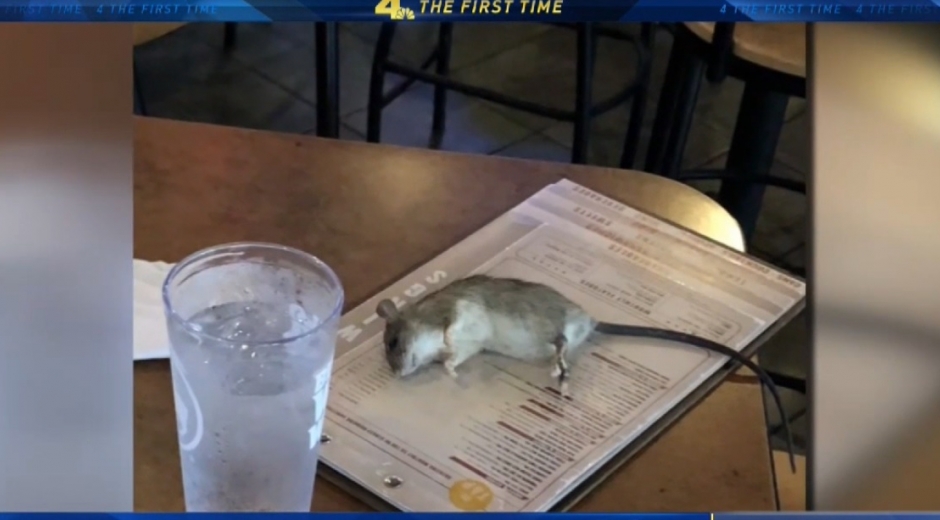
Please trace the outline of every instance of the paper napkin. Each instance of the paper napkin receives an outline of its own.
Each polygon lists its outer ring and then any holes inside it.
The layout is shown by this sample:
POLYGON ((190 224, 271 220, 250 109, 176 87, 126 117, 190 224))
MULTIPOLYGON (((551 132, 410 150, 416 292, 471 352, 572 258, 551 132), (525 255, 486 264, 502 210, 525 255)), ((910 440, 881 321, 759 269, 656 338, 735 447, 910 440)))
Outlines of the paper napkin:
POLYGON ((134 360, 164 359, 169 357, 168 338, 162 300, 162 285, 173 264, 162 262, 154 262, 134 259, 134 320, 133 324, 134 342, 134 360))

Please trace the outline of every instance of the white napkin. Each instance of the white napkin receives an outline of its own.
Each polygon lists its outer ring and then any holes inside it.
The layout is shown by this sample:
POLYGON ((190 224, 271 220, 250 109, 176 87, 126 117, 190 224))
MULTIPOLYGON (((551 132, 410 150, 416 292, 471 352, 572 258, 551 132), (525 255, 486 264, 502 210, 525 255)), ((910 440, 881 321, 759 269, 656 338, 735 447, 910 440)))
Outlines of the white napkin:
POLYGON ((169 357, 168 339, 162 301, 162 285, 173 264, 162 262, 155 262, 133 259, 134 279, 134 320, 133 324, 134 340, 134 360, 164 359, 169 357))

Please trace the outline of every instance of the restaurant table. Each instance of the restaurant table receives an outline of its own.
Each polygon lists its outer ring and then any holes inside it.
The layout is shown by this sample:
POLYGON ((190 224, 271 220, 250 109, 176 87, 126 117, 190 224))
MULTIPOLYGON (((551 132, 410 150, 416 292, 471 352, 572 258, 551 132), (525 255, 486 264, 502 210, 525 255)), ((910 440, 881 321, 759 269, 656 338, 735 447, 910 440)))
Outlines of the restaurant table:
MULTIPOLYGON (((138 117, 135 124, 134 258, 174 262, 204 247, 231 241, 267 241, 293 246, 315 254, 334 268, 345 286, 347 311, 544 187, 564 177, 741 250, 741 232, 732 218, 711 199, 688 187, 663 178, 633 171, 440 152, 138 117)), ((732 376, 662 435, 586 495, 572 510, 590 512, 639 511, 703 511, 768 510, 776 508, 772 466, 762 393, 753 375, 743 370, 732 376)), ((135 510, 140 511, 180 511, 184 508, 171 380, 167 361, 144 361, 135 364, 135 510)), ((317 477, 313 511, 368 511, 370 507, 331 482, 317 477)))

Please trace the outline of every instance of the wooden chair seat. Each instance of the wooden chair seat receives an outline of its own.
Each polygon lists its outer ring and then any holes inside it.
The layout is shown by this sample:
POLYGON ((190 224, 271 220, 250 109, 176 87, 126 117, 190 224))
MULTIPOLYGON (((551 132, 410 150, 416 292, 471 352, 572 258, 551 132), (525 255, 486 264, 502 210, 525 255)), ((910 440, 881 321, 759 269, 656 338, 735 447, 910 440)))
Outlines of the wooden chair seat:
MULTIPOLYGON (((736 23, 734 29, 734 55, 739 58, 770 69, 802 78, 806 78, 806 51, 807 25, 803 23, 786 23, 776 24, 754 23, 736 23)), ((691 22, 683 24, 694 34, 707 42, 712 42, 715 24, 711 22, 691 22)))
POLYGON ((186 24, 182 23, 138 23, 133 25, 133 43, 134 47, 147 43, 172 32, 186 24))

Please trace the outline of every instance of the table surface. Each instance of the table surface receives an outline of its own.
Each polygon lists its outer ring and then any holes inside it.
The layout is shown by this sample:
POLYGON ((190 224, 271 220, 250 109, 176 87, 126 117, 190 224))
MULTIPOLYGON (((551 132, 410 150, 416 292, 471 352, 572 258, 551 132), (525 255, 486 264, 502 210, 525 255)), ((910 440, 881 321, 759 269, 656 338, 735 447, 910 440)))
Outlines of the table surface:
MULTIPOLYGON (((735 25, 733 36, 734 43, 733 52, 736 56, 761 66, 803 78, 806 78, 806 53, 807 23, 742 23, 735 25)), ((714 34, 715 22, 689 22, 684 23, 692 32, 705 41, 711 42, 714 34)))
MULTIPOLYGON (((631 171, 429 151, 138 117, 135 129, 135 258, 174 262, 201 248, 225 242, 249 240, 275 242, 313 252, 333 267, 344 281, 348 310, 544 187, 564 177, 739 249, 743 246, 740 231, 732 218, 711 199, 692 189, 665 179, 631 171)), ((753 378, 732 377, 652 444, 593 491, 574 508, 579 511, 721 511, 774 509, 773 477, 761 392, 753 378)), ((166 360, 135 364, 135 510, 140 511, 180 511, 184 510, 170 374, 166 360)), ((333 484, 318 478, 313 505, 315 511, 368 511, 368 507, 333 484)))

